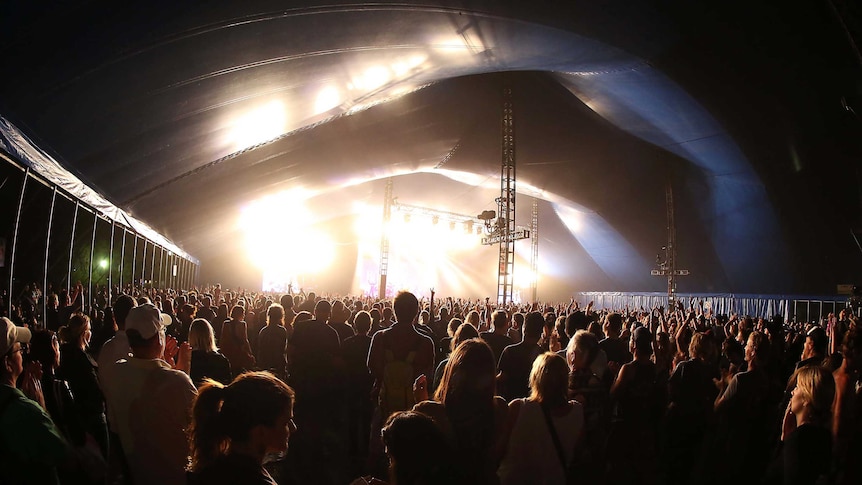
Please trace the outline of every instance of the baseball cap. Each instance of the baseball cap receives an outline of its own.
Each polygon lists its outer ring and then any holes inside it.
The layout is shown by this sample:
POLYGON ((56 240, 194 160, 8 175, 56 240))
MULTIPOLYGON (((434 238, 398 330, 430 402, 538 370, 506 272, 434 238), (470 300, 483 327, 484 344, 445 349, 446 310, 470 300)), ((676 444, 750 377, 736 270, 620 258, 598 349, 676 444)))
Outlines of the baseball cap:
POLYGON ((32 336, 31 332, 28 328, 16 326, 12 321, 5 317, 0 317, 0 331, 5 337, 0 342, 0 356, 5 355, 14 345, 14 343, 19 342, 23 344, 30 342, 32 336))
POLYGON ((151 338, 164 328, 172 324, 172 320, 170 316, 162 313, 151 303, 147 303, 130 309, 126 319, 126 331, 133 330, 138 332, 143 339, 147 340, 151 338))

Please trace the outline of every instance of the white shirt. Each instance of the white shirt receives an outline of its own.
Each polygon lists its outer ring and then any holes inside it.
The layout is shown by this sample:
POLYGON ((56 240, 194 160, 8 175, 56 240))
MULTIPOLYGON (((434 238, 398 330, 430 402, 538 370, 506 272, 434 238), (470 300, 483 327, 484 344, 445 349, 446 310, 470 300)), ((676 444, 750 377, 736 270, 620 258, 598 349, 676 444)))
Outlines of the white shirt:
POLYGON ((165 361, 158 359, 140 359, 132 357, 116 363, 110 380, 103 384, 110 414, 113 418, 113 427, 119 436, 136 485, 186 485, 185 467, 188 461, 188 444, 185 432, 190 422, 190 408, 197 391, 187 374, 171 368, 165 361))
MULTIPOLYGON (((114 377, 113 372, 117 361, 131 358, 131 350, 129 345, 128 338, 124 330, 119 330, 113 337, 103 344, 98 357, 98 376, 99 382, 106 399, 108 399, 108 389, 116 386, 108 384, 114 377)), ((109 424, 115 420, 109 410, 108 415, 109 424)), ((116 432, 116 430, 111 423, 111 429, 116 432)))

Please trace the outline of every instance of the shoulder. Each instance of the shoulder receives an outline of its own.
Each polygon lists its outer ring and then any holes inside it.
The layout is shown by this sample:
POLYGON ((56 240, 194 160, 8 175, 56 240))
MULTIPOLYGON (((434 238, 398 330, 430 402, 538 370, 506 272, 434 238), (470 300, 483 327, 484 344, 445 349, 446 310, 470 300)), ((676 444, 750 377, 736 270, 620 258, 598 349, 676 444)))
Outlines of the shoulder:
POLYGON ((445 414, 445 409, 442 403, 436 401, 430 400, 425 400, 427 401, 422 401, 414 405, 413 411, 424 414, 432 418, 432 419, 442 414, 445 414))

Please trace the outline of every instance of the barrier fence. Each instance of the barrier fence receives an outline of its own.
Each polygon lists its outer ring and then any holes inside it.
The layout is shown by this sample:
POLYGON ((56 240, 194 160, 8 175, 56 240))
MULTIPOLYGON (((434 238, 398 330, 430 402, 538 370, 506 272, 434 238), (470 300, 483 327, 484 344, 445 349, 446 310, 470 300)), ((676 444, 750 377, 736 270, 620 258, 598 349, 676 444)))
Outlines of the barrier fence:
MULTIPOLYGON (((720 315, 736 314, 767 318, 777 315, 781 316, 787 321, 818 321, 832 313, 837 314, 849 305, 849 297, 841 296, 768 295, 695 293, 677 294, 677 300, 683 301, 687 309, 692 298, 697 302, 704 301, 704 307, 712 310, 713 314, 720 315)), ((668 307, 668 298, 666 293, 655 292, 633 293, 611 292, 582 292, 576 294, 576 299, 583 309, 591 300, 596 308, 623 309, 627 307, 633 310, 642 308, 649 310, 657 306, 668 307)))

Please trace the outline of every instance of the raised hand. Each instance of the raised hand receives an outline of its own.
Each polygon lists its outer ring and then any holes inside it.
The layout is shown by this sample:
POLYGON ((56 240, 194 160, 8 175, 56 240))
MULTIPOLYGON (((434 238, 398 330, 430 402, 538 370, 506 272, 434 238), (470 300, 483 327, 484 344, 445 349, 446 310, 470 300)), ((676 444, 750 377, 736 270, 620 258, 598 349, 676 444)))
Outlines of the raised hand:
POLYGON ((190 373, 191 353, 192 350, 188 342, 183 342, 179 347, 176 360, 176 363, 174 367, 177 370, 181 370, 188 374, 190 373))
POLYGON ((164 359, 171 367, 175 367, 175 358, 179 350, 179 346, 177 341, 174 337, 170 336, 166 336, 164 355, 163 354, 164 359))
POLYGON ((415 379, 413 386, 413 390, 414 402, 418 403, 429 399, 429 395, 427 387, 427 378, 425 374, 421 374, 415 379))

